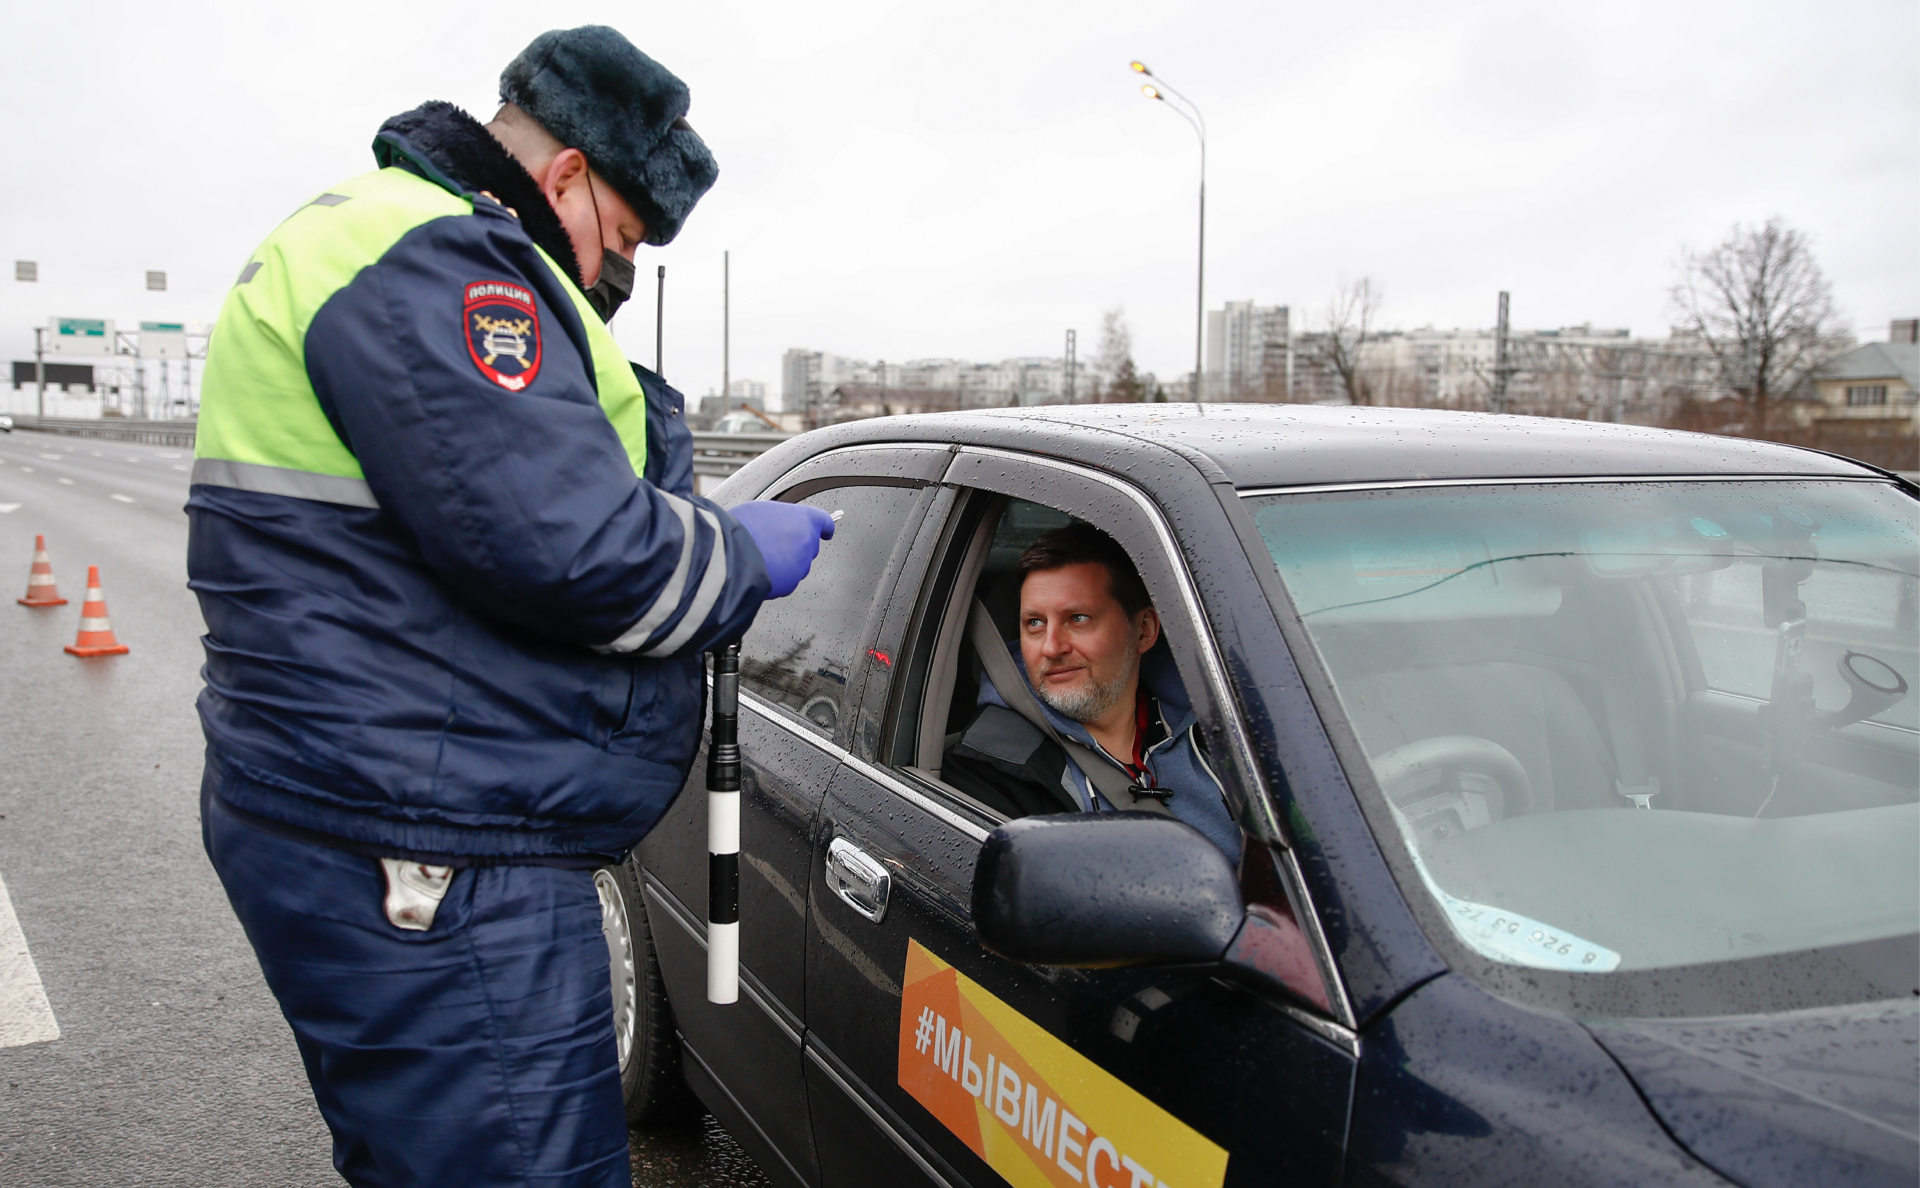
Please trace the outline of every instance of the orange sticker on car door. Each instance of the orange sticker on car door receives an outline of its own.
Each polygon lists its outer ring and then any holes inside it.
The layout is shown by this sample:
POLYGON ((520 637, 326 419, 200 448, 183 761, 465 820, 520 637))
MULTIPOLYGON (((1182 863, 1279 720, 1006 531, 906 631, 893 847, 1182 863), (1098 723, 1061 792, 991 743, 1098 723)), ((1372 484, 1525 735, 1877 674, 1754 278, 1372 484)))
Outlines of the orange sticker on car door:
POLYGON ((1015 1188, 1217 1188, 1224 1180, 1228 1153, 1093 1063, 910 939, 903 981, 898 1080, 901 1087, 1015 1188))

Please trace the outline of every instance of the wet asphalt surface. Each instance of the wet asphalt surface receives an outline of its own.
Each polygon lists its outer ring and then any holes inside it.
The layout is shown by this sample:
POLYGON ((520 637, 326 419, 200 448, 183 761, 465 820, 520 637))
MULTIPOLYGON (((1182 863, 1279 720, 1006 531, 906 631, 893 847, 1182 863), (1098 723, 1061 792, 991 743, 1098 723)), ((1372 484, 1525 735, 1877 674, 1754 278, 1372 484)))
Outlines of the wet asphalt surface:
MULTIPOLYGON (((312 1102, 295 1047, 201 848, 197 801, 202 743, 192 701, 199 690, 200 615, 184 580, 189 450, 18 432, 0 436, 0 652, 0 871, 61 1033, 49 1042, 0 1049, 0 1185, 334 1185, 329 1136, 312 1102), (129 655, 80 661, 61 650, 74 639, 88 564, 99 564, 113 627, 129 655), (35 533, 46 534, 64 607, 20 608, 35 533)), ((633 1135, 635 1182, 641 1188, 766 1183, 724 1129, 708 1117, 686 1131, 633 1135)))

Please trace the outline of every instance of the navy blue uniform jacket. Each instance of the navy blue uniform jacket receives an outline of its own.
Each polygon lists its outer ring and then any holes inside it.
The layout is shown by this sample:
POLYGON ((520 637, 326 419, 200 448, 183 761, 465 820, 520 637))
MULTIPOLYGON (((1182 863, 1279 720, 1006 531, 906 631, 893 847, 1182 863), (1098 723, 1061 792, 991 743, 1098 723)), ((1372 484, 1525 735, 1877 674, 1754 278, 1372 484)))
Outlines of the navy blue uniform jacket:
MULTIPOLYGON (((190 496, 189 575, 207 623, 202 714, 213 792, 249 819, 366 852, 467 866, 503 862, 586 866, 624 854, 657 822, 679 790, 700 739, 701 652, 742 634, 769 588, 760 553, 738 521, 692 492, 691 443, 678 393, 637 367, 648 398, 647 481, 637 478, 620 439, 599 406, 580 315, 528 235, 557 220, 520 220, 482 199, 470 215, 436 219, 409 233, 325 302, 304 338, 308 375, 330 423, 361 464, 378 507, 353 506, 196 481, 190 496), (505 393, 472 363, 459 319, 462 286, 478 277, 514 281, 533 291, 541 321, 543 364, 526 392, 505 393)), ((512 190, 531 178, 469 177, 502 168, 441 105, 430 105, 383 128, 378 154, 456 191, 512 190)), ((541 244, 570 266, 565 244, 541 244)))

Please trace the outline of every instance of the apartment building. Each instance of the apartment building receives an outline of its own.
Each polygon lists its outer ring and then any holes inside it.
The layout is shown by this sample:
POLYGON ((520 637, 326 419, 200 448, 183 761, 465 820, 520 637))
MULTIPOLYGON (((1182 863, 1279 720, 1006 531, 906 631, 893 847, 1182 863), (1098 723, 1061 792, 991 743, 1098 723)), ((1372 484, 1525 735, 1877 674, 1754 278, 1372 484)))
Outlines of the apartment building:
POLYGON ((1087 368, 1077 364, 1071 385, 1063 357, 1016 357, 992 364, 946 358, 931 358, 896 362, 863 360, 795 347, 785 353, 780 407, 786 411, 807 411, 812 422, 823 423, 856 415, 878 415, 881 408, 896 412, 958 408, 1048 404, 1089 397, 1087 368))
MULTIPOLYGON (((1507 348, 1506 408, 1513 413, 1660 424, 1686 399, 1719 395, 1717 366, 1705 344, 1677 330, 1664 338, 1634 337, 1628 329, 1581 325, 1509 332, 1507 348)), ((1423 328, 1378 334, 1358 349, 1358 381, 1366 404, 1483 410, 1489 407, 1499 368, 1498 344, 1492 330, 1423 328)), ((1318 387, 1296 382, 1296 398, 1329 399, 1328 387, 1338 388, 1337 381, 1296 364, 1296 373, 1318 387)), ((1317 355, 1310 344, 1295 344, 1302 356, 1317 355)), ((1338 390, 1335 402, 1345 402, 1345 390, 1338 390)))
POLYGON ((1290 310, 1287 306, 1259 306, 1253 300, 1225 302, 1223 309, 1208 312, 1206 319, 1206 346, 1202 387, 1206 400, 1285 400, 1290 388, 1292 365, 1290 310))

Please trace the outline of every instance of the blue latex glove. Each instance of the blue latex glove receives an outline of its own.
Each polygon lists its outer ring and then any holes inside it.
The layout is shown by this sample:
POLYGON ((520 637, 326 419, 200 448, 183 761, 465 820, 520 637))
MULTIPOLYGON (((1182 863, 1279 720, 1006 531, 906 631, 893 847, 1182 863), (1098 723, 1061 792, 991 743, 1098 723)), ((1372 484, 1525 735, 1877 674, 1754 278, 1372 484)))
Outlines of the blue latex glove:
POLYGON ((781 598, 791 593, 806 576, 823 540, 834 536, 835 522, 827 512, 804 504, 762 500, 748 502, 730 509, 730 513, 748 530, 762 554, 772 587, 769 598, 781 598))

